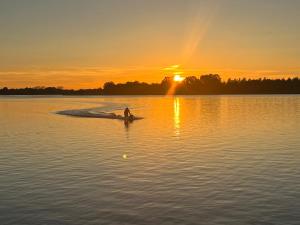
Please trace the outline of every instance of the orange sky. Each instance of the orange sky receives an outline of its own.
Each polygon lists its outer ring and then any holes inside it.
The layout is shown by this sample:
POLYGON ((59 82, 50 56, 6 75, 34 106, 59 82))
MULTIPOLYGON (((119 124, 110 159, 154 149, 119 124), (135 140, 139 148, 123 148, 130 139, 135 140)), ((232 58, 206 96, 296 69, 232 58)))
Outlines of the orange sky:
POLYGON ((217 73, 224 79, 242 77, 280 77, 298 76, 300 72, 299 60, 300 54, 300 15, 297 10, 300 6, 300 2, 289 0, 285 1, 233 0, 192 0, 138 1, 134 0, 88 1, 75 0, 71 1, 28 1, 0 1, 0 28, 1 32, 0 47, 0 87, 51 86, 62 86, 66 88, 93 88, 102 86, 105 81, 121 82, 132 81, 160 82, 165 76, 180 73, 184 76, 217 73))
POLYGON ((227 80, 228 78, 245 77, 251 78, 266 77, 272 78, 293 77, 297 75, 297 73, 292 71, 288 73, 284 71, 257 71, 247 70, 243 71, 231 70, 226 71, 222 69, 218 70, 188 69, 179 68, 171 70, 164 68, 132 68, 126 69, 100 68, 93 67, 89 68, 73 68, 59 69, 55 70, 46 68, 38 69, 29 69, 25 71, 12 71, 0 72, 1 79, 0 83, 0 87, 8 86, 9 87, 24 87, 28 86, 32 87, 37 86, 62 86, 65 88, 97 88, 102 86, 105 82, 110 81, 119 82, 134 81, 136 80, 150 83, 155 82, 160 82, 165 76, 169 76, 179 74, 184 77, 191 75, 199 76, 202 74, 212 73, 211 72, 220 74, 223 80, 227 80))

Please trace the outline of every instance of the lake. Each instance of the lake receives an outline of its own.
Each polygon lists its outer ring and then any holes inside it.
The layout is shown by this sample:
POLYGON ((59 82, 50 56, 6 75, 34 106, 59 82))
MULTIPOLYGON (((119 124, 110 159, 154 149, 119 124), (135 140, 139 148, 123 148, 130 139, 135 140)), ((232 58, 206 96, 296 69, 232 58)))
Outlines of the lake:
POLYGON ((220 224, 237 225, 244 224, 291 225, 300 223, 300 95, 257 95, 241 96, 188 96, 166 97, 159 96, 69 97, 13 96, 0 98, 0 225, 25 224, 75 225, 106 224, 116 225, 171 224, 202 224, 207 225, 220 224), (135 115, 145 118, 126 125, 120 120, 64 116, 56 114, 57 111, 75 109, 93 109, 100 112, 114 112, 121 115, 127 105, 135 115))

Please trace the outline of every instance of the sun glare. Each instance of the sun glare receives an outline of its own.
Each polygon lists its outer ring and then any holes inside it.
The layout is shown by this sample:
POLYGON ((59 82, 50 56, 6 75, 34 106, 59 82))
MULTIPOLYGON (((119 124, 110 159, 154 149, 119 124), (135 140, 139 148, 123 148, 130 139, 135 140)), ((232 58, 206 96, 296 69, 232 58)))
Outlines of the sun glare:
POLYGON ((177 74, 177 75, 174 76, 173 79, 175 82, 182 82, 185 78, 177 74))

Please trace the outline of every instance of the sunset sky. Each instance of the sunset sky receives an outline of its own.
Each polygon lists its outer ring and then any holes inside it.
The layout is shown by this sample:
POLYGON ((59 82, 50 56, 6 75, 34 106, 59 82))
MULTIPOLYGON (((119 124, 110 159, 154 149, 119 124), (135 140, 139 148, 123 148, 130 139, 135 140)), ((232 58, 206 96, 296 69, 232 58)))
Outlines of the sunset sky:
POLYGON ((106 81, 124 82, 136 80, 150 82, 159 82, 166 75, 180 73, 184 76, 211 73, 219 73, 223 79, 239 77, 279 77, 298 76, 300 72, 299 60, 300 56, 300 1, 292 0, 104 0, 0 0, 0 87, 51 86, 63 86, 67 88, 92 88, 101 86, 106 81))

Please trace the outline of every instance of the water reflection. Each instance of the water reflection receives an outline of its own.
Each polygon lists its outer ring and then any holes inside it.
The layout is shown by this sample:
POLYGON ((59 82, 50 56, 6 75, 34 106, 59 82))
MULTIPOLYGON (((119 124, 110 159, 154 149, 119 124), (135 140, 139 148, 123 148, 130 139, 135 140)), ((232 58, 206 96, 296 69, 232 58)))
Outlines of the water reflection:
POLYGON ((126 130, 128 130, 130 125, 131 122, 132 124, 132 121, 124 120, 124 126, 126 130))
POLYGON ((181 124, 180 117, 180 99, 178 97, 174 97, 173 105, 174 113, 173 119, 174 121, 174 128, 175 134, 176 136, 180 135, 180 122, 181 124))
POLYGON ((0 175, 0 190, 7 195, 1 195, 1 220, 11 224, 42 224, 46 221, 55 224, 107 224, 122 225, 126 221, 138 224, 162 224, 167 221, 179 224, 195 224, 202 219, 204 224, 219 224, 246 224, 248 220, 254 224, 299 224, 299 202, 300 172, 299 168, 300 160, 300 96, 283 96, 200 96, 160 97, 156 96, 130 97, 56 97, 47 98, 27 97, 8 97, 5 101, 0 99, 0 175), (62 117, 52 113, 63 109, 96 107, 85 102, 118 102, 142 108, 135 113, 146 118, 129 125, 129 131, 125 132, 124 121, 62 117), (52 219, 54 209, 59 213, 52 219), (261 213, 266 218, 257 218, 261 213), (209 212, 215 209, 219 214, 209 212), (282 204, 277 204, 280 198, 282 204))

